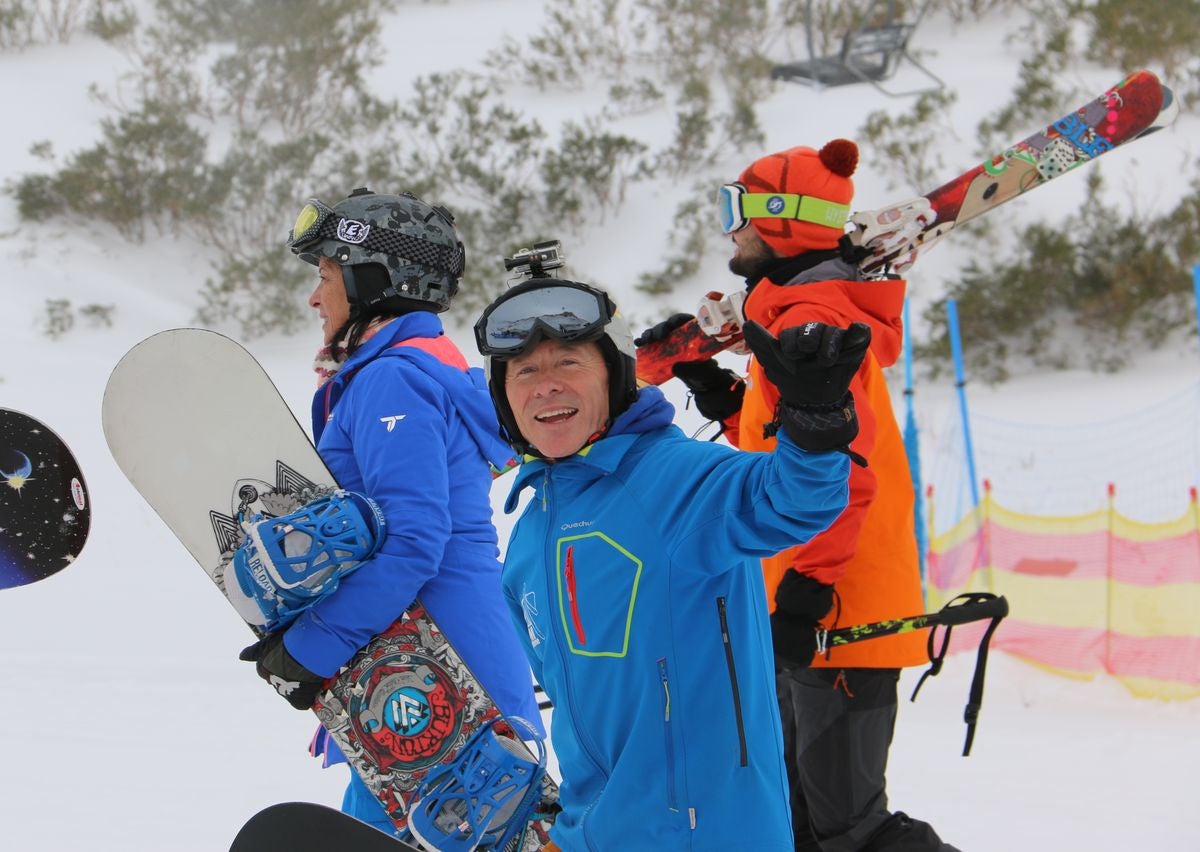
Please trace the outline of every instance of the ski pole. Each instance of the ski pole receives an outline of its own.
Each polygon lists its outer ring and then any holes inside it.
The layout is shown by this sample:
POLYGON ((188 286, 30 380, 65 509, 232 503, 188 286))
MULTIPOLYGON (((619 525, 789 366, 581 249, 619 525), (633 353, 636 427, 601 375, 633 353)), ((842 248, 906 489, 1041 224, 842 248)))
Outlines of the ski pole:
POLYGON ((1001 619, 1008 615, 1009 609, 1006 598, 982 592, 962 595, 935 612, 830 630, 822 628, 818 630, 818 653, 823 653, 831 646, 845 645, 864 640, 938 626, 950 626, 988 619, 1001 619))
POLYGON ((928 641, 930 668, 923 673, 914 690, 910 700, 914 700, 926 679, 939 673, 949 646, 950 634, 953 626, 981 620, 991 620, 980 641, 968 701, 963 714, 967 730, 962 756, 969 755, 982 702, 985 670, 990 640, 1001 620, 1009 614, 1009 607, 1006 598, 986 592, 969 592, 956 597, 936 612, 834 630, 818 630, 818 653, 825 653, 830 645, 840 645, 930 627, 946 627, 940 649, 935 651, 935 630, 930 633, 928 641))

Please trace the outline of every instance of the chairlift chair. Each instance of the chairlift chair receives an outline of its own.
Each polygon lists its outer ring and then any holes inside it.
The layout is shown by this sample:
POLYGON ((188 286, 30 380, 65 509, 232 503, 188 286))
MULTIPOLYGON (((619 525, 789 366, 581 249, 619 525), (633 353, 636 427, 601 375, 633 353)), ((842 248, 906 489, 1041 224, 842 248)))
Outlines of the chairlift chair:
POLYGON ((940 90, 946 84, 908 52, 908 41, 925 14, 930 0, 921 3, 911 21, 905 23, 898 12, 896 0, 875 0, 866 16, 864 25, 850 30, 844 35, 840 51, 836 55, 817 57, 813 44, 813 0, 807 0, 805 16, 806 42, 810 60, 778 65, 771 70, 771 78, 808 84, 819 89, 858 83, 869 83, 888 96, 901 97, 940 90), (933 84, 927 87, 897 92, 884 87, 881 82, 892 77, 900 63, 904 59, 924 74, 933 84), (886 13, 879 14, 879 6, 886 4, 886 13))

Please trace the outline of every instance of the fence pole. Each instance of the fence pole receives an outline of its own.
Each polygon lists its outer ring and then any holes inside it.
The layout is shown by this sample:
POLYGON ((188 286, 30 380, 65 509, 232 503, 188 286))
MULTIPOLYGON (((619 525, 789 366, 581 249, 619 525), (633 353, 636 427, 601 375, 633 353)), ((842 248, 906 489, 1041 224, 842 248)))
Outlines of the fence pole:
POLYGON ((1107 486, 1108 510, 1106 542, 1106 589, 1105 602, 1106 606, 1105 625, 1105 657, 1104 661, 1105 671, 1111 675, 1113 671, 1112 660, 1113 600, 1114 575, 1115 495, 1115 484, 1111 482, 1107 486))
POLYGON ((992 538, 993 529, 992 524, 992 512, 993 500, 991 480, 986 478, 983 481, 984 496, 980 508, 980 537, 982 553, 982 562, 986 572, 986 587, 990 593, 995 594, 995 583, 992 538))

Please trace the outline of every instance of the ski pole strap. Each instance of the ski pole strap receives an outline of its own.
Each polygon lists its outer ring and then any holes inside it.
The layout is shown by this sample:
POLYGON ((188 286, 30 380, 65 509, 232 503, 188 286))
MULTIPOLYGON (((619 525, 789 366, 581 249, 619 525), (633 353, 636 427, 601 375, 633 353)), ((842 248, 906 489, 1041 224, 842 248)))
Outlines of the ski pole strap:
POLYGON ((953 625, 990 618, 990 623, 981 638, 967 704, 964 710, 964 720, 967 726, 963 756, 969 755, 982 702, 987 656, 991 639, 1000 622, 1008 613, 1008 605, 1005 597, 983 592, 970 592, 955 597, 938 612, 930 615, 928 625, 932 627, 928 639, 928 652, 931 663, 930 668, 923 673, 916 686, 910 699, 914 701, 925 680, 940 673, 949 645, 953 625), (937 626, 946 627, 940 648, 935 652, 937 626))

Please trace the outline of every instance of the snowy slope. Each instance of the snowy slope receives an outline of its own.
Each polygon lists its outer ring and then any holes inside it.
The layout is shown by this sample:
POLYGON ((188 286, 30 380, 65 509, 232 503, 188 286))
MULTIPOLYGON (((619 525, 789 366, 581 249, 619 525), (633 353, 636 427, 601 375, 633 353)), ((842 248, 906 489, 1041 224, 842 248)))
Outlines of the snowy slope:
MULTIPOLYGON (((0 197, 0 257, 5 268, 5 332, 0 338, 0 405, 24 410, 50 423, 77 450, 95 503, 93 537, 78 564, 39 585, 0 592, 0 675, 6 685, 0 715, 6 745, 0 765, 0 849, 63 852, 224 849, 245 817, 270 803, 293 799, 338 802, 346 770, 321 771, 303 751, 314 722, 282 704, 236 656, 249 634, 202 573, 122 477, 107 453, 100 428, 100 400, 109 369, 131 345, 156 330, 190 324, 209 263, 201 247, 167 239, 131 247, 93 223, 56 221, 37 227, 19 223, 11 197, 0 197), (36 325, 48 297, 118 305, 113 328, 78 328, 60 341, 47 340, 36 325)), ((914 705, 903 705, 889 772, 894 806, 932 821, 947 839, 972 852, 1030 849, 1195 849, 1200 826, 1190 793, 1192 769, 1200 759, 1200 703, 1169 705, 1135 700, 1114 683, 1062 680, 998 654, 993 657, 982 719, 972 758, 959 758, 971 658, 955 656, 914 705)), ((28 145, 49 137, 63 153, 94 140, 102 111, 85 95, 88 84, 109 85, 122 68, 120 56, 102 44, 82 38, 71 44, 0 55, 0 99, 12 117, 0 141, 0 175, 8 180, 37 167, 28 145)), ((1086 423, 1114 401, 1149 401, 1200 380, 1195 338, 1118 376, 1034 376, 994 389, 972 389, 977 408, 1015 417, 1028 410, 1061 424, 1086 423)), ((502 33, 535 22, 539 4, 530 0, 454 0, 448 3, 402 3, 384 38, 420 31, 378 76, 399 88, 413 71, 446 70, 483 55, 502 33)), ((658 255, 673 206, 671 188, 650 184, 631 187, 626 208, 570 250, 573 264, 610 282, 636 324, 691 305, 693 294, 651 301, 635 293, 627 270, 658 255)), ((947 140, 948 177, 971 164, 971 128, 1013 80, 1015 61, 989 21, 955 30, 946 21, 930 20, 915 41, 960 89, 961 140, 947 140)), ((768 150, 852 135, 868 112, 894 103, 865 87, 818 93, 786 86, 773 97, 768 150)), ((1105 159, 1109 175, 1139 168, 1147 207, 1169 205, 1180 188, 1171 175, 1188 156, 1197 123, 1190 117, 1177 128, 1105 159)), ((314 381, 307 367, 317 338, 315 322, 309 335, 253 341, 251 346, 302 416, 314 381)), ((918 301, 936 294, 939 279, 966 251, 951 240, 923 262, 913 281, 918 301)), ((1081 195, 1080 181, 1069 177, 1012 210, 1071 203, 1081 195)), ((902 195, 865 172, 858 179, 858 208, 873 207, 902 195)), ((920 390, 923 419, 938 421, 952 401, 947 386, 931 386, 920 390)), ((716 255, 693 293, 737 286, 716 255)), ((1118 69, 1089 68, 1078 72, 1096 93, 1122 76, 1118 69)), ((538 98, 540 107, 566 115, 574 96, 538 98)), ((726 166, 732 177, 747 158, 732 153, 726 166)), ((471 352, 467 328, 453 334, 471 352)), ((683 424, 699 425, 689 410, 683 424)), ((505 534, 511 519, 497 516, 505 534)))

